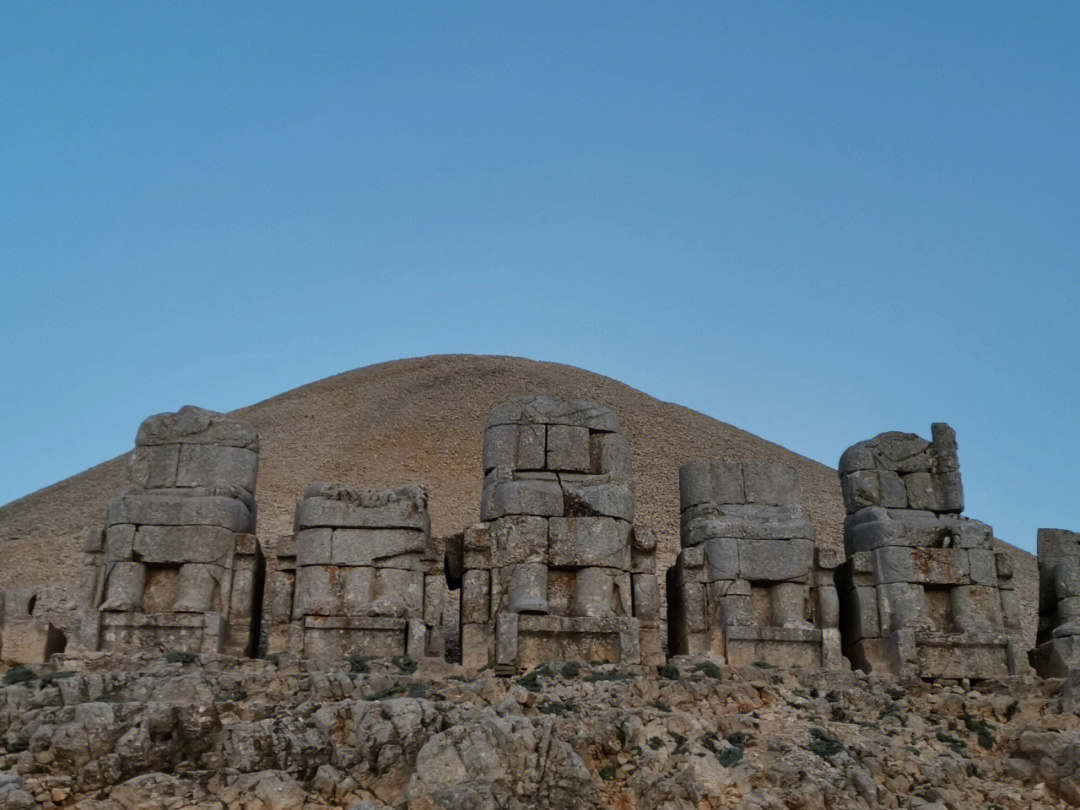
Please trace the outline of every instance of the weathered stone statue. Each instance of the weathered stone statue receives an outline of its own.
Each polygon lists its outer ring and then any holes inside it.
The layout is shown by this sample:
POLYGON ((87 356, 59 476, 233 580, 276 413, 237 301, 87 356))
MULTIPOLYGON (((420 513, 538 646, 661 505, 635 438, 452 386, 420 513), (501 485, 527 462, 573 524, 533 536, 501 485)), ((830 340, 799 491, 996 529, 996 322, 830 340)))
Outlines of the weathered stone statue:
POLYGON ((841 457, 839 468, 846 511, 845 540, 847 560, 841 568, 841 627, 845 650, 855 666, 873 672, 913 673, 925 677, 993 677, 1022 673, 1028 669, 1019 633, 1021 616, 1012 576, 1012 560, 996 552, 990 526, 961 516, 963 496, 954 430, 943 422, 932 425, 933 442, 911 433, 889 432, 850 447, 841 457))
POLYGON ((33 615, 37 595, 30 591, 0 591, 0 661, 6 664, 41 665, 47 663, 50 657, 64 649, 66 642, 64 634, 47 620, 33 615))
POLYGON ((91 532, 87 544, 88 570, 80 642, 89 649, 126 650, 157 648, 240 655, 253 653, 258 629, 258 597, 262 589, 263 557, 254 534, 254 500, 258 461, 258 435, 249 422, 187 405, 176 413, 155 415, 142 422, 129 463, 131 486, 109 504, 105 530, 91 532))
POLYGON ((291 548, 278 553, 278 569, 270 581, 270 652, 287 650, 309 658, 339 659, 354 654, 373 656, 408 655, 414 659, 444 654, 441 618, 446 585, 442 561, 431 544, 426 490, 416 484, 398 489, 359 489, 340 484, 320 483, 309 486, 296 511, 296 532, 291 548))
POLYGON ((1080 533, 1057 529, 1040 528, 1037 535, 1037 546, 1039 577, 1038 623, 1036 643, 1033 659, 1037 672, 1044 677, 1064 677, 1071 671, 1080 669, 1080 533))
POLYGON ((475 670, 493 661, 502 672, 512 672, 543 661, 568 660, 635 663, 661 660, 654 536, 635 527, 630 448, 613 411, 592 403, 537 395, 510 401, 496 408, 487 421, 483 447, 484 483, 481 508, 482 522, 466 531, 463 539, 461 601, 461 644, 463 664, 475 670))
POLYGON ((841 665, 837 596, 832 575, 840 554, 815 549, 813 528, 802 501, 796 471, 786 464, 746 462, 699 463, 686 464, 680 469, 681 551, 668 577, 669 654, 711 655, 730 666, 747 666, 759 661, 782 667, 835 668, 841 665))

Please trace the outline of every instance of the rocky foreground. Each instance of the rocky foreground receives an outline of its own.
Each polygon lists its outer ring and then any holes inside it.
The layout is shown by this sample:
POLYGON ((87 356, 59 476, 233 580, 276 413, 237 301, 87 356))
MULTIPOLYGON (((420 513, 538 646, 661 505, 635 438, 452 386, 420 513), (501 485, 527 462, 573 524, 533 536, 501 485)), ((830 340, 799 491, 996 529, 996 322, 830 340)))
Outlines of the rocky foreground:
POLYGON ((103 656, 62 659, 58 671, 9 670, 0 695, 0 808, 245 808, 560 808, 926 808, 1042 808, 1080 806, 1080 724, 1070 682, 1024 678, 968 683, 904 681, 852 673, 788 672, 768 668, 722 669, 706 661, 683 660, 650 670, 567 664, 543 666, 516 680, 484 672, 471 678, 452 665, 416 666, 410 659, 354 660, 337 669, 291 660, 196 659, 175 653, 122 662, 103 656))

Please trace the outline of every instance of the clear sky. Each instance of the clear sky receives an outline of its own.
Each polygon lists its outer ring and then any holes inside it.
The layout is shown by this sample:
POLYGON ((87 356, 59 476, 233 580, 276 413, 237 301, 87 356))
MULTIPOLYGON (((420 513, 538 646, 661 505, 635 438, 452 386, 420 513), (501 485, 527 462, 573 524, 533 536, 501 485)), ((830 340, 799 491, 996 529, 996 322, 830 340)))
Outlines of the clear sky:
POLYGON ((0 502, 6 502, 126 451, 142 418, 189 402, 226 411, 347 369, 402 357, 453 352, 512 354, 582 366, 722 419, 828 464, 855 441, 895 428, 929 435, 930 421, 948 420, 958 432, 969 514, 993 524, 1000 537, 1032 550, 1037 525, 1080 529, 1080 333, 1080 64, 1078 3, 507 3, 149 3, 3 2, 0 12, 0 502))

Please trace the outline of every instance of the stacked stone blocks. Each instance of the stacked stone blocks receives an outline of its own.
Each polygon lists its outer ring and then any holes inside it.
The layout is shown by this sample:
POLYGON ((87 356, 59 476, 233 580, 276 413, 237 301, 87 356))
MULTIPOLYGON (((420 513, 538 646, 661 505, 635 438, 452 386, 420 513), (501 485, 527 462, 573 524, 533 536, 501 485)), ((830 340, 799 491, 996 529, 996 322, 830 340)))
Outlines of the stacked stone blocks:
POLYGON ((1033 662, 1039 674, 1045 677, 1063 677, 1080 668, 1080 533, 1060 529, 1040 528, 1037 535, 1037 548, 1039 573, 1038 622, 1033 662))
POLYGON ((426 491, 416 484, 396 489, 362 489, 334 483, 317 483, 308 488, 296 511, 295 536, 279 555, 277 571, 270 586, 271 628, 269 644, 271 651, 288 650, 307 657, 342 658, 354 654, 377 656, 408 655, 415 658, 444 655, 441 618, 446 586, 442 562, 430 534, 426 491))
POLYGON ((0 663, 21 665, 45 665, 51 656, 64 650, 66 640, 64 634, 44 618, 33 615, 37 595, 30 591, 9 590, 0 592, 0 663))
POLYGON ((128 466, 131 485, 109 504, 104 529, 90 532, 86 543, 87 573, 83 603, 88 606, 81 623, 80 641, 90 649, 129 650, 157 647, 193 652, 251 654, 257 639, 263 560, 254 532, 254 501, 258 462, 258 436, 251 423, 187 405, 177 413, 155 415, 142 422, 128 466))
POLYGON ((989 677, 1020 673, 1026 668, 1017 635, 1020 627, 1019 603, 1013 581, 1011 560, 996 552, 990 526, 961 516, 963 497, 955 434, 949 426, 938 422, 932 426, 932 442, 910 433, 889 432, 850 447, 841 457, 839 469, 846 512, 844 535, 847 559, 841 569, 842 633, 846 652, 855 666, 869 671, 910 672, 926 677, 989 677))
POLYGON ((709 655, 734 667, 764 662, 779 666, 840 667, 837 598, 832 576, 840 555, 815 549, 813 528, 801 498, 796 471, 786 464, 747 462, 702 462, 683 465, 679 473, 682 550, 668 576, 669 653, 676 654, 709 655))
POLYGON ((463 537, 460 627, 463 664, 473 670, 493 662, 501 671, 512 672, 546 660, 612 661, 634 663, 660 660, 659 591, 655 570, 655 537, 635 526, 629 445, 612 411, 592 403, 539 395, 511 401, 495 409, 487 421, 483 446, 484 484, 481 503, 481 523, 468 529, 463 537))

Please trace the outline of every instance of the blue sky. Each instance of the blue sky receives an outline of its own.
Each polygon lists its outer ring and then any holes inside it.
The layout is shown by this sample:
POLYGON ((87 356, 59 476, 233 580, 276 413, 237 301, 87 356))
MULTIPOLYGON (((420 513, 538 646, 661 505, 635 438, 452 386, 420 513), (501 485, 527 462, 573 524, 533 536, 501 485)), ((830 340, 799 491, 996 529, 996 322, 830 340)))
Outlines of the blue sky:
POLYGON ((7 3, 0 6, 0 335, 0 502, 6 502, 127 450, 142 417, 190 402, 225 411, 340 371, 396 358, 447 352, 510 354, 580 365, 719 418, 829 464, 854 442, 892 428, 929 434, 930 421, 948 420, 958 431, 969 514, 992 523, 1000 537, 1032 550, 1037 525, 1080 529, 1078 454, 1080 254, 1080 3, 948 3, 7 3))

